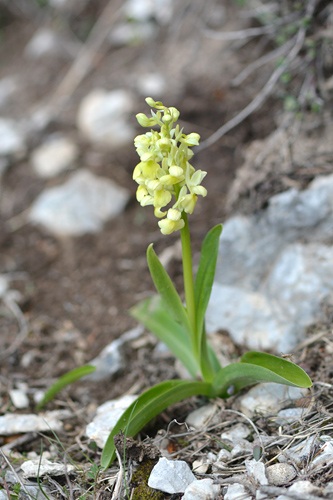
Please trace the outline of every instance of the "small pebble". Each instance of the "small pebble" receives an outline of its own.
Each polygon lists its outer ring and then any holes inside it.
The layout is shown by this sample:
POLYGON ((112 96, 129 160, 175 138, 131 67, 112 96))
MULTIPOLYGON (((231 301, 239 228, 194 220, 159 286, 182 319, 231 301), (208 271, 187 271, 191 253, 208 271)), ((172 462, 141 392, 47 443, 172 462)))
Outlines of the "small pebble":
POLYGON ((220 495, 221 489, 220 485, 216 484, 213 484, 213 480, 209 478, 192 482, 186 489, 185 493, 181 499, 182 500, 215 500, 220 495))
POLYGON ((295 469, 292 465, 285 463, 276 463, 266 468, 266 474, 269 484, 277 486, 281 486, 286 484, 293 480, 296 477, 297 473, 295 469))

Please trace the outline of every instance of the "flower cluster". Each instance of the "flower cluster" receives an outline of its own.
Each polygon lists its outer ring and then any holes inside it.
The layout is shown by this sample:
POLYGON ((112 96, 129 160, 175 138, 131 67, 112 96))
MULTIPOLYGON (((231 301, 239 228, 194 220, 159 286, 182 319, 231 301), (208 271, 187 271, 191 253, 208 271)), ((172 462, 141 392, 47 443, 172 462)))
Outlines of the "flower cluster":
POLYGON ((157 109, 156 113, 151 109, 151 119, 141 112, 136 116, 139 124, 145 127, 152 127, 156 125, 160 126, 160 131, 152 130, 143 135, 137 136, 134 141, 136 149, 141 161, 134 169, 133 178, 139 185, 136 196, 141 206, 153 205, 155 216, 162 219, 158 222, 162 234, 169 234, 184 227, 182 212, 191 214, 194 209, 198 195, 206 196, 207 190, 200 185, 207 173, 200 170, 195 171, 194 167, 189 162, 193 154, 191 147, 199 144, 200 134, 193 133, 185 135, 178 124, 173 129, 173 124, 178 120, 180 112, 175 108, 165 106, 160 102, 156 102, 151 98, 147 98, 146 101, 150 107, 157 109), (163 210, 173 199, 174 203, 171 208, 163 210))

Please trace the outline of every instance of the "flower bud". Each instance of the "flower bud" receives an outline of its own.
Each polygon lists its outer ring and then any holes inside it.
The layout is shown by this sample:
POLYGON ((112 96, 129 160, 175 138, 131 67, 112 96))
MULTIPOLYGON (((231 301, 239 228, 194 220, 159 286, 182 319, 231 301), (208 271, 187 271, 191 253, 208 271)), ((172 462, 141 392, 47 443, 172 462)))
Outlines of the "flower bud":
POLYGON ((161 110, 165 109, 165 106, 161 103, 163 102, 158 101, 154 101, 151 97, 147 97, 145 100, 147 104, 151 107, 158 109, 162 109, 161 110))
POLYGON ((174 107, 170 107, 169 109, 168 107, 169 112, 170 112, 172 117, 172 121, 175 122, 177 121, 180 115, 180 112, 174 107))
POLYGON ((149 127, 153 126, 157 124, 157 121, 153 118, 148 118, 144 113, 140 113, 136 115, 136 118, 139 124, 144 127, 149 127))

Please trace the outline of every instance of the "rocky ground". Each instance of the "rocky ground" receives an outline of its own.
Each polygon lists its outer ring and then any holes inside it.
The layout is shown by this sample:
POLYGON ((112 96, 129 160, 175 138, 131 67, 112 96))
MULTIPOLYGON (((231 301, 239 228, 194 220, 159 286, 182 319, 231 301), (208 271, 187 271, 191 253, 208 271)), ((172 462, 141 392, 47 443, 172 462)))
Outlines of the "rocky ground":
MULTIPOLYGON (((30 472, 24 477, 20 465, 41 455, 62 465, 60 476, 49 469, 43 483, 49 497, 126 498, 121 465, 104 472, 99 471, 100 448, 86 435, 86 427, 93 419, 100 404, 121 396, 136 394, 162 380, 179 377, 179 368, 151 334, 140 330, 126 311, 153 291, 144 253, 152 241, 158 254, 162 255, 178 289, 182 290, 181 267, 177 234, 165 238, 159 231, 152 212, 137 205, 132 174, 137 159, 132 140, 140 132, 134 114, 148 110, 144 100, 147 94, 179 109, 185 132, 197 131, 203 138, 195 156, 195 166, 209 172, 204 182, 209 195, 199 203, 191 222, 195 264, 203 237, 209 228, 236 215, 264 218, 272 196, 293 189, 302 194, 316 179, 332 174, 332 7, 328 1, 308 1, 298 7, 287 1, 282 3, 217 1, 141 2, 46 0, 16 0, 0 7, 0 177, 0 311, 1 403, 2 475, 3 494, 19 495, 31 487, 32 496, 41 495, 30 472), (26 425, 26 415, 37 415, 35 406, 42 394, 59 376, 94 359, 106 346, 117 339, 118 368, 101 380, 82 380, 62 391, 47 407, 37 427, 26 425), (11 432, 4 428, 12 422, 11 432)), ((254 395, 255 408, 243 401, 250 392, 206 406, 208 402, 197 397, 166 410, 140 437, 153 437, 148 446, 172 460, 186 460, 198 478, 211 478, 207 492, 185 498, 280 498, 332 498, 331 433, 332 286, 319 284, 320 293, 325 288, 322 302, 306 298, 313 306, 314 316, 308 317, 291 357, 309 373, 315 383, 311 393, 264 393, 263 402, 254 395), (195 421, 187 418, 198 408, 205 412, 195 421), (277 414, 287 408, 292 414, 277 414)), ((307 229, 297 227, 297 242, 307 243, 306 231, 314 235, 311 244, 332 245, 332 208, 329 196, 324 214, 307 229)), ((228 361, 236 359, 247 348, 243 340, 233 343, 233 326, 221 324, 213 342, 228 361)), ((148 477, 147 469, 139 476, 127 443, 127 487, 132 498, 155 498, 137 488, 148 477)), ((156 498, 181 498, 186 484, 177 488, 156 498)), ((320 199, 305 215, 324 207, 320 199)), ((320 266, 329 255, 320 253, 320 266)), ((330 276, 328 263, 321 275, 330 276)), ((264 347, 279 355, 274 345, 264 347)))

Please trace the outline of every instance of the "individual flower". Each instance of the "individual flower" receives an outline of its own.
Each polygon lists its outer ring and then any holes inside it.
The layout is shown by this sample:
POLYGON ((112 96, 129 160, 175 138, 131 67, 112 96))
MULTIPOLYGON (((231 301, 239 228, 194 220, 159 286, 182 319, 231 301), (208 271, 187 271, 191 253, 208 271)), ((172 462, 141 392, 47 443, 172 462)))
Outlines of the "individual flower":
POLYGON ((185 223, 183 213, 192 214, 199 195, 206 196, 207 190, 200 184, 207 173, 200 170, 196 171, 189 162, 193 155, 192 147, 198 145, 200 137, 198 133, 184 134, 177 123, 176 127, 172 127, 179 117, 179 111, 173 107, 168 108, 159 101, 155 101, 151 98, 147 98, 146 102, 153 108, 158 109, 156 113, 151 109, 151 119, 143 113, 138 113, 137 119, 141 126, 147 127, 159 125, 160 131, 151 130, 145 134, 139 135, 135 138, 134 142, 140 161, 133 171, 133 178, 139 185, 136 196, 141 206, 153 205, 155 217, 162 219, 158 224, 163 234, 169 234, 184 227, 185 223), (171 203, 174 198, 173 208, 164 208, 171 203))
POLYGON ((183 219, 181 217, 181 212, 178 210, 173 208, 168 210, 167 215, 168 216, 164 219, 159 221, 158 224, 160 228, 162 234, 166 235, 170 234, 175 231, 183 228, 185 224, 183 219))

